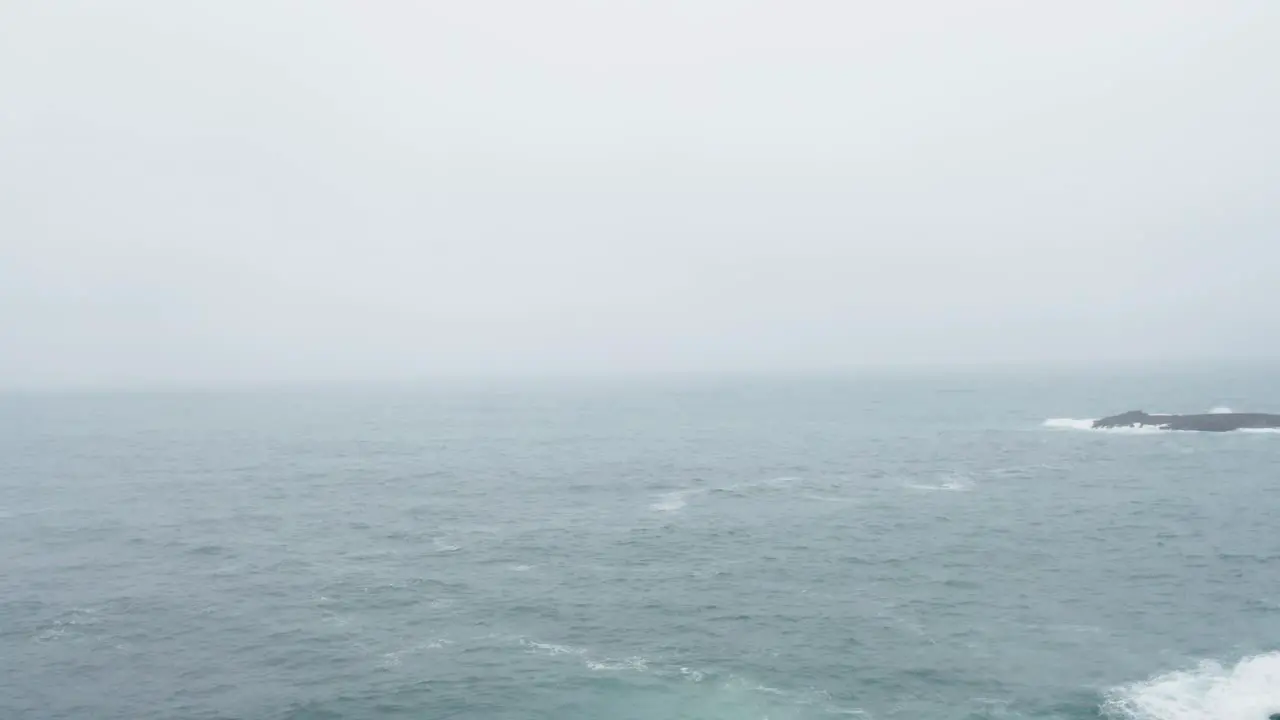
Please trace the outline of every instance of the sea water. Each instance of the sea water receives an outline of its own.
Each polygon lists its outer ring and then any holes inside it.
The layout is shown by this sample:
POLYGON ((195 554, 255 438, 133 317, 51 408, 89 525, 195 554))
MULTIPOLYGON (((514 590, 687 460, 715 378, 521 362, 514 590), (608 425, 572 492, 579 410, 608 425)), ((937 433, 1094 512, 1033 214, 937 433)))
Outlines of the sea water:
POLYGON ((1086 419, 1126 411, 1280 410, 1280 372, 1225 370, 1193 373, 895 374, 781 378, 684 378, 239 392, 10 394, 0 397, 0 717, 17 719, 324 718, 704 720, 1113 718, 1117 720, 1262 720, 1280 707, 1280 434, 1091 431, 1086 419))

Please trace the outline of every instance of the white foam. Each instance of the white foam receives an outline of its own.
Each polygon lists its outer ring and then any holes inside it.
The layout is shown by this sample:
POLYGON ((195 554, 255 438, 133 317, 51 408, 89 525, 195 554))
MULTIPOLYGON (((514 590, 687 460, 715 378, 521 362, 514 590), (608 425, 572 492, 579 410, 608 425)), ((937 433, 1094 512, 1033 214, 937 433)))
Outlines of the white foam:
POLYGON ((801 478, 794 476, 781 476, 740 482, 708 487, 689 488, 662 493, 648 506, 652 511, 671 513, 684 509, 691 497, 709 493, 713 496, 720 495, 728 495, 736 497, 746 497, 751 490, 787 490, 795 488, 803 482, 801 478))
POLYGON ((700 683, 705 679, 705 675, 702 672, 685 667, 680 667, 680 674, 690 681, 696 683, 700 683))
MULTIPOLYGON (((1173 432, 1161 425, 1136 425, 1121 427, 1093 428, 1093 419, 1057 418, 1051 418, 1043 421, 1042 426, 1047 428, 1071 430, 1087 430, 1092 432, 1122 434, 1136 434, 1140 435, 1173 432)), ((1245 433, 1280 433, 1280 428, 1241 428, 1234 431, 1245 433)), ((1229 408, 1215 408, 1210 412, 1217 414, 1232 412, 1229 408)), ((1152 415, 1157 418, 1161 415, 1152 415)))
POLYGON ((817 502, 826 503, 844 504, 858 502, 857 498, 806 493, 800 496, 801 498, 817 502))
POLYGON ((679 492, 665 493, 657 500, 650 505, 650 509, 659 512, 674 512, 684 508, 687 504, 684 498, 684 493, 679 492))
POLYGON ((383 653, 382 660, 379 664, 381 668, 388 669, 400 666, 404 656, 414 654, 426 649, 441 649, 454 643, 446 639, 438 639, 418 644, 404 649, 383 653))
POLYGON ((782 488, 789 488, 801 482, 801 478, 794 476, 783 476, 778 477, 742 483, 740 487, 759 487, 782 488))
POLYGON ((659 512, 665 512, 669 513, 678 511, 686 507, 687 503, 686 498, 691 495, 703 492, 703 489, 687 489, 664 493, 658 496, 658 499, 650 505, 650 509, 659 512))
POLYGON ((1123 427, 1093 428, 1094 419, 1058 418, 1051 418, 1044 421, 1042 425, 1047 428, 1071 430, 1085 430, 1096 432, 1123 434, 1150 434, 1167 432, 1162 426, 1152 425, 1136 425, 1123 427))
POLYGON ((971 486, 952 482, 935 485, 921 484, 907 484, 906 487, 913 490, 933 492, 967 492, 971 490, 971 486))
POLYGON ((1043 426, 1054 428, 1086 430, 1093 429, 1093 425, 1094 419, 1056 418, 1051 418, 1043 421, 1043 426))
POLYGON ((533 566, 529 565, 522 564, 520 565, 516 565, 511 568, 512 571, 519 572, 527 572, 533 569, 533 566))
POLYGON ((448 543, 440 538, 435 538, 433 541, 433 546, 436 552, 444 553, 453 552, 460 550, 460 546, 448 543))
POLYGON ((550 643, 544 643, 526 639, 522 639, 520 643, 530 650, 529 652, 546 654, 554 656, 559 655, 583 655, 587 653, 586 649, 569 646, 550 643))
POLYGON ((973 483, 969 478, 956 475, 944 476, 941 482, 934 484, 922 484, 908 483, 906 487, 914 490, 929 491, 967 492, 973 489, 973 483))
POLYGON ((1218 406, 1211 409, 1209 411, 1210 414, 1230 414, 1234 412, 1231 408, 1222 406, 1218 406))
POLYGON ((600 661, 595 661, 589 660, 585 663, 587 668, 593 671, 629 671, 644 672, 648 670, 647 660, 642 657, 632 657, 621 660, 607 659, 600 661))
POLYGON ((1213 661, 1202 662, 1195 669, 1164 674, 1145 681, 1115 688, 1108 693, 1103 709, 1107 716, 1124 720, 1263 720, 1273 713, 1280 712, 1280 651, 1242 659, 1233 666, 1225 666, 1213 661))

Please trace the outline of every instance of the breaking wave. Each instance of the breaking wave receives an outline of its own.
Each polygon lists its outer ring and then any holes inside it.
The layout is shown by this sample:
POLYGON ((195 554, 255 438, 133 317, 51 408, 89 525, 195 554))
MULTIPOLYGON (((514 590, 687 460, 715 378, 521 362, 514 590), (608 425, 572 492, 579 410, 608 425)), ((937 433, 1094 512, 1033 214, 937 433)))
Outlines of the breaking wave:
POLYGON ((684 508, 688 504, 686 499, 689 495, 698 494, 706 491, 702 489, 686 489, 661 494, 650 506, 651 510, 659 512, 675 512, 684 508))
POLYGON ((1144 681, 1111 689, 1102 708, 1104 715, 1117 720, 1264 720, 1272 713, 1280 712, 1280 651, 1245 658, 1228 667, 1213 661, 1203 661, 1194 669, 1167 673, 1144 681))
POLYGON ((525 638, 521 638, 520 643, 529 653, 542 654, 554 656, 563 655, 585 655, 588 651, 584 648, 577 647, 552 643, 539 642, 525 638))
MULTIPOLYGON (((1042 421, 1042 427, 1060 430, 1087 430, 1092 432, 1122 434, 1152 434, 1170 432, 1167 428, 1157 425, 1138 425, 1125 427, 1093 428, 1093 418, 1052 418, 1042 421)), ((1247 433, 1280 433, 1280 428, 1240 428, 1232 432, 1247 433)), ((1211 409, 1210 414, 1223 414, 1235 412, 1229 408, 1221 407, 1211 409)), ((1159 413, 1152 416, 1159 419, 1159 413)))
POLYGON ((1051 418, 1043 421, 1042 425, 1048 428, 1070 430, 1087 430, 1093 432, 1098 432, 1122 434, 1149 434, 1165 432, 1162 428, 1155 426, 1141 426, 1110 428, 1093 428, 1094 419, 1058 418, 1051 418))
POLYGON ((690 498, 702 495, 736 495, 740 496, 753 491, 784 491, 792 489, 802 482, 801 478, 790 476, 782 476, 721 485, 680 489, 661 493, 649 505, 649 509, 656 512, 673 513, 685 509, 690 498))

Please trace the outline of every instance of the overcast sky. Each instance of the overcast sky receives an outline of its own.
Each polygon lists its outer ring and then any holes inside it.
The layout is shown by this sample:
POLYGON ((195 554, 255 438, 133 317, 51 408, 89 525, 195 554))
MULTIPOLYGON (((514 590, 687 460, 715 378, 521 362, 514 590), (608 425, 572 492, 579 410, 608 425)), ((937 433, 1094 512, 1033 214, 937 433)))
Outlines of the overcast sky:
POLYGON ((1154 0, 1061 2, 786 0, 218 0, 46 0, 0 3, 0 386, 12 387, 398 379, 450 374, 832 369, 892 365, 1097 363, 1280 357, 1280 1, 1154 0))

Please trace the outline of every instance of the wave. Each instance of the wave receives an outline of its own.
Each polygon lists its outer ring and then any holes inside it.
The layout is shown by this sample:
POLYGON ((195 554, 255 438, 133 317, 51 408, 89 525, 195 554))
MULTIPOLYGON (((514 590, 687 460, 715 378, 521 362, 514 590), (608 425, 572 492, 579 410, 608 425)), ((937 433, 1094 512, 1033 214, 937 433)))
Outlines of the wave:
MULTIPOLYGON (((588 648, 541 641, 526 637, 515 637, 526 654, 547 656, 553 662, 577 665, 594 675, 625 676, 635 674, 646 676, 652 680, 641 685, 627 685, 635 691, 618 696, 611 695, 606 701, 611 708, 630 707, 638 703, 646 707, 645 717, 758 717, 791 718, 826 716, 867 716, 861 708, 838 705, 830 692, 816 687, 779 687, 733 673, 711 668, 696 668, 637 655, 607 655, 588 648)), ((597 714, 602 717, 638 716, 622 712, 609 711, 597 714)), ((489 635, 481 639, 493 639, 501 636, 489 635)))
POLYGON ((686 498, 690 495, 704 492, 704 489, 686 489, 661 494, 650 506, 650 509, 659 512, 665 512, 669 513, 678 511, 686 507, 687 503, 686 498))
POLYGON ((696 670, 692 670, 687 667, 681 667, 679 670, 682 676, 691 682, 700 683, 705 679, 705 675, 703 672, 696 670))
POLYGON ((588 651, 584 648, 570 646, 552 643, 546 643, 530 640, 526 638, 520 638, 520 644, 526 648, 527 652, 554 656, 563 655, 585 655, 588 651))
POLYGON ((660 493, 648 508, 656 512, 672 513, 682 510, 687 506, 689 498, 702 494, 743 496, 749 491, 761 489, 770 490, 787 490, 795 488, 803 480, 793 476, 783 476, 708 487, 688 488, 660 493))
POLYGON ((461 549, 458 545, 446 542, 443 538, 433 538, 433 549, 439 553, 446 553, 455 552, 461 549))
POLYGON ((603 671, 625 671, 644 672, 648 671, 648 660, 642 657, 636 656, 625 659, 617 660, 613 659, 595 660, 587 660, 585 664, 589 670, 598 672, 603 671))
POLYGON ((1211 414, 1230 414, 1234 412, 1230 407, 1219 406, 1210 409, 1209 412, 1211 414))
POLYGON ((404 656, 411 656, 426 650, 443 649, 455 643, 451 640, 443 639, 438 639, 416 644, 406 648, 383 653, 378 666, 383 669, 390 669, 401 666, 404 656))
MULTIPOLYGON (((1156 434, 1173 432, 1161 426, 1151 425, 1142 425, 1123 427, 1093 428, 1094 419, 1062 418, 1051 418, 1042 421, 1042 427, 1061 430, 1085 430, 1093 432, 1119 434, 1137 435, 1156 434)), ((1231 432, 1246 433, 1280 433, 1280 428, 1241 428, 1231 432)), ((1213 413, 1222 414, 1218 411, 1231 412, 1226 408, 1214 408, 1213 413)))
POLYGON ((1163 674, 1145 681, 1115 688, 1108 693, 1102 708, 1104 715, 1119 720, 1264 720, 1272 713, 1280 712, 1280 651, 1243 658, 1233 666, 1225 666, 1213 661, 1203 661, 1194 669, 1163 674))
POLYGON ((1094 419, 1056 418, 1051 418, 1043 421, 1043 426, 1047 427, 1069 429, 1080 429, 1084 430, 1093 429, 1092 426, 1094 419))
POLYGON ((800 498, 816 502, 832 504, 845 504, 858 502, 857 498, 843 496, 827 495, 812 493, 806 493, 799 496, 800 498))
POLYGON ((917 490, 928 491, 966 492, 973 489, 973 484, 972 480, 966 477, 955 475, 945 476, 940 483, 933 484, 926 484, 910 483, 906 484, 906 488, 917 490))
POLYGON ((1160 427, 1146 425, 1141 426, 1106 428, 1093 428, 1094 419, 1060 418, 1050 418, 1042 422, 1043 427, 1066 430, 1087 430, 1093 432, 1120 434, 1152 434, 1169 432, 1160 427))

